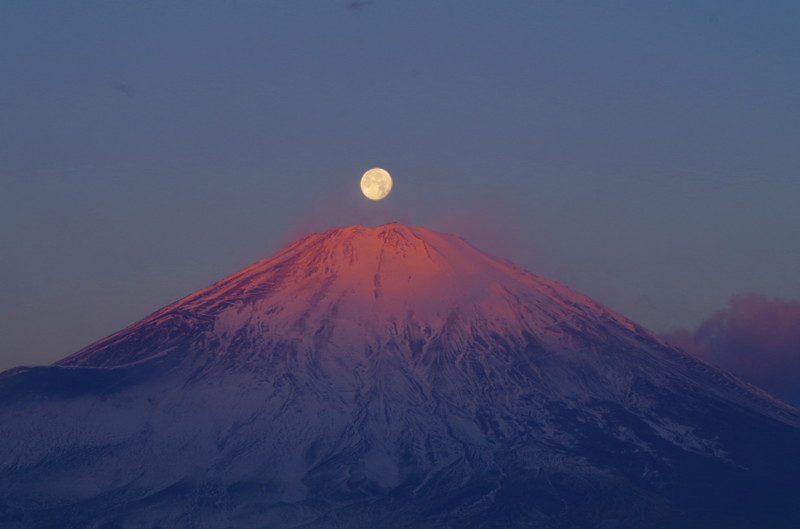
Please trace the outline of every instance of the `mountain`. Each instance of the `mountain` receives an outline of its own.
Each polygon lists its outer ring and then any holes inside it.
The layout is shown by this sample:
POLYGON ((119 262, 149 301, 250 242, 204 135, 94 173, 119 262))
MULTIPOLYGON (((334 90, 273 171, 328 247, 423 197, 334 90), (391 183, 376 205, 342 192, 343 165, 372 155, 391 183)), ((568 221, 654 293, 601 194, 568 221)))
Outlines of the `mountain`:
POLYGON ((395 223, 373 228, 349 227, 308 236, 276 254, 171 305, 51 366, 18 368, 0 374, 0 528, 221 528, 348 528, 630 528, 797 527, 800 520, 800 411, 674 348, 637 324, 566 287, 479 252, 459 237, 395 223))

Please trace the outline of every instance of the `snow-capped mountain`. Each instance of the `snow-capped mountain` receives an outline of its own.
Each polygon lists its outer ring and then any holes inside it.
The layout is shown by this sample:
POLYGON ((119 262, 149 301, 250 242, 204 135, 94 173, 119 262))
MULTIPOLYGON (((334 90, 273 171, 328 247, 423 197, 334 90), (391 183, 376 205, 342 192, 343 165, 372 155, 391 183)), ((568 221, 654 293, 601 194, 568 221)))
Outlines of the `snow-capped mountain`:
POLYGON ((479 252, 458 237, 391 223, 377 228, 350 227, 308 236, 275 255, 179 301, 49 367, 19 368, 0 374, 0 527, 206 528, 717 527, 796 527, 799 521, 800 413, 794 408, 670 346, 635 323, 564 286, 479 252))

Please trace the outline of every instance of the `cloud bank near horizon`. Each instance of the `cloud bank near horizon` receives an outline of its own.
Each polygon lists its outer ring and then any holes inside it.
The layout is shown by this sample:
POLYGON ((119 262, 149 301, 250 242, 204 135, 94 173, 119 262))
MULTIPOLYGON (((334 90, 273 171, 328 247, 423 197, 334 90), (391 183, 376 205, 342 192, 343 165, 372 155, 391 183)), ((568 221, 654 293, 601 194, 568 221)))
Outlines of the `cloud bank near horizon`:
POLYGON ((674 344, 768 391, 778 397, 796 406, 800 406, 800 300, 780 299, 752 293, 733 296, 726 307, 710 315, 693 332, 683 328, 669 334, 665 337, 674 344))

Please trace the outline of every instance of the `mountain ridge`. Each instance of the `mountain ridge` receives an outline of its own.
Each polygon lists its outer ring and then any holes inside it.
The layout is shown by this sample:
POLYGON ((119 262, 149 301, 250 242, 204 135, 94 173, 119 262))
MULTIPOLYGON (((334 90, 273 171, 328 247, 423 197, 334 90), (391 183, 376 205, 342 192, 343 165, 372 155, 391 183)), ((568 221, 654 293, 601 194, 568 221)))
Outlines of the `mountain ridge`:
MULTIPOLYGON (((368 311, 360 310, 355 315, 363 322, 369 319, 380 322, 408 323, 403 317, 407 307, 419 308, 423 304, 429 304, 430 288, 436 288, 434 309, 414 319, 439 328, 431 330, 428 339, 441 339, 448 321, 452 323, 466 311, 481 312, 475 319, 485 321, 492 317, 491 310, 503 305, 503 316, 508 316, 508 299, 497 300, 488 289, 501 288, 508 292, 508 285, 495 283, 477 288, 470 281, 475 270, 481 267, 496 272, 515 274, 513 287, 521 285, 560 304, 546 307, 551 317, 558 309, 563 320, 589 312, 605 326, 641 337, 658 347, 674 349, 660 337, 621 315, 554 281, 540 277, 506 260, 486 255, 474 249, 461 237, 439 233, 423 228, 390 223, 373 228, 351 226, 306 236, 270 257, 164 307, 134 324, 59 361, 54 365, 95 367, 116 365, 98 357, 109 347, 117 348, 131 330, 137 330, 157 321, 163 327, 163 318, 175 313, 175 333, 188 332, 181 317, 202 322, 216 321, 213 332, 224 334, 242 324, 241 312, 228 309, 238 301, 253 305, 265 297, 283 297, 266 307, 256 306, 248 316, 265 314, 270 321, 278 318, 276 312, 285 311, 286 299, 304 296, 296 287, 317 276, 322 288, 305 293, 308 301, 277 329, 265 331, 283 335, 292 330, 317 334, 324 333, 327 340, 333 338, 322 322, 311 325, 306 321, 309 312, 328 296, 336 302, 345 295, 359 300, 359 304, 372 303, 368 311), (402 273, 393 270, 380 272, 387 256, 402 259, 402 273), (402 299, 401 308, 380 306, 380 296, 402 299), (387 277, 403 276, 409 279, 408 287, 397 280, 386 293, 387 277), (467 265, 452 258, 459 253, 467 253, 470 258, 467 265), (437 248, 437 243, 451 259, 433 259, 443 254, 437 248), (332 285, 343 280, 345 284, 332 293, 332 285), (422 301, 413 297, 421 290, 424 297, 422 301), (423 286, 410 285, 411 276, 423 286), (492 306, 485 310, 480 305, 491 301, 492 306), (360 253, 368 253, 368 259, 359 259, 360 253), (348 265, 342 275, 342 260, 348 265), (313 258, 302 259, 309 251, 313 258), (446 280, 445 286, 432 284, 446 280)), ((723 376, 757 394, 779 408, 787 405, 724 372, 723 376)), ((556 322, 551 318, 544 329, 535 327, 540 321, 519 322, 528 334, 549 333, 556 322)), ((690 355, 681 352, 687 361, 703 363, 711 372, 723 373, 690 355)), ((350 340, 364 340, 364 336, 346 336, 350 340)), ((582 331, 593 322, 581 321, 582 331)))
POLYGON ((48 367, 8 371, 0 375, 0 499, 0 527, 59 527, 65 512, 80 512, 75 527, 136 526, 367 528, 379 523, 387 527, 743 527, 757 523, 783 528, 800 515, 792 500, 800 467, 791 447, 800 441, 799 411, 663 342, 658 336, 577 292, 474 249, 461 238, 394 223, 374 228, 347 227, 307 236, 270 257, 178 301, 48 367), (738 505, 725 507, 725 497, 737 497, 738 505))

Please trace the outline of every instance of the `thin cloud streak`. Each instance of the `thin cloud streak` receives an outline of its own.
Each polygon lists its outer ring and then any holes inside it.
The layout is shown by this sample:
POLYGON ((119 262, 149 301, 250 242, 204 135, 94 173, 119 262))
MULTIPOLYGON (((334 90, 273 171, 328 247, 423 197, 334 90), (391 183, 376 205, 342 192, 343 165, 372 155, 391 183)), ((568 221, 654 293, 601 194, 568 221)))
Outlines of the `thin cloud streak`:
POLYGON ((356 0, 347 2, 346 9, 352 11, 359 11, 373 4, 373 0, 356 0))

